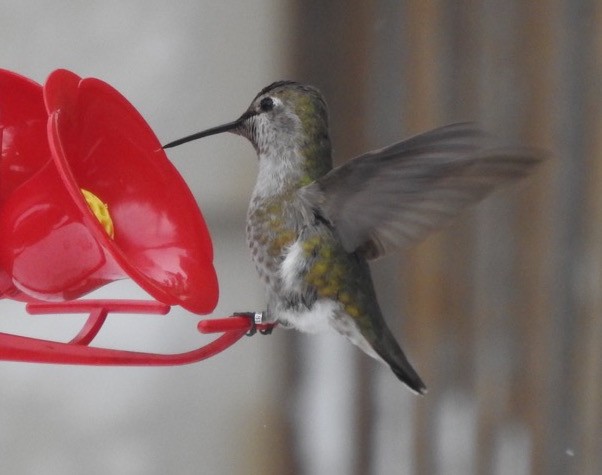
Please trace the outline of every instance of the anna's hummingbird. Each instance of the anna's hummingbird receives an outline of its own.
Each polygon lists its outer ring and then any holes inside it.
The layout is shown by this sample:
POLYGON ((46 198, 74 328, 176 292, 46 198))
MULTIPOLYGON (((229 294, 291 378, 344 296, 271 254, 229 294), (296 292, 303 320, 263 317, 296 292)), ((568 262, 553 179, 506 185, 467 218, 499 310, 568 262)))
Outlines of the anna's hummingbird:
POLYGON ((524 175, 540 160, 539 154, 528 148, 488 147, 485 134, 469 122, 448 125, 355 158, 333 170, 326 103, 318 89, 290 81, 280 81, 267 86, 255 97, 250 106, 237 120, 166 144, 166 149, 195 139, 228 131, 245 137, 253 144, 259 159, 258 177, 248 210, 246 232, 254 263, 267 289, 266 320, 308 332, 333 328, 371 356, 389 365, 398 378, 419 394, 426 393, 426 387, 407 359, 384 320, 376 298, 368 262, 392 250, 413 244, 468 205, 482 198, 498 184, 524 175))

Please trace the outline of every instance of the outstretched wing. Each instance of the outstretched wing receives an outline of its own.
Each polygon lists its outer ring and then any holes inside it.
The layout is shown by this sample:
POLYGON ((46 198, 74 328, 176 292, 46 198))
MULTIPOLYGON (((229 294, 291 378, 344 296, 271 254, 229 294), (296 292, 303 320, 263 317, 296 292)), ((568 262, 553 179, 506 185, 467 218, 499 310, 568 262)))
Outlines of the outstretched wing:
POLYGON ((441 226, 467 206, 480 200, 497 185, 525 174, 544 157, 541 152, 530 148, 510 147, 491 147, 485 134, 471 123, 458 123, 436 129, 384 148, 356 157, 299 191, 316 211, 334 225, 347 252, 359 252, 369 259, 377 258, 391 250, 405 247, 420 240, 429 232, 441 226))

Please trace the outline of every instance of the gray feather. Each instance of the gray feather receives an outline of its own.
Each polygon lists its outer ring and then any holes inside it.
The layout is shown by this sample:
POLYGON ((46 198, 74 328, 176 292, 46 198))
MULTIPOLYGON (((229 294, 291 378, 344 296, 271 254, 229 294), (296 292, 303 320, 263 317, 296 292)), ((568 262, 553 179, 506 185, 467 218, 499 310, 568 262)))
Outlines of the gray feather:
POLYGON ((356 157, 300 190, 301 196, 333 224, 347 252, 358 252, 369 259, 377 258, 393 249, 404 248, 421 240, 431 231, 445 224, 462 210, 482 198, 499 184, 524 175, 543 158, 541 151, 529 148, 492 146, 488 137, 471 123, 460 123, 439 128, 387 147, 356 157))

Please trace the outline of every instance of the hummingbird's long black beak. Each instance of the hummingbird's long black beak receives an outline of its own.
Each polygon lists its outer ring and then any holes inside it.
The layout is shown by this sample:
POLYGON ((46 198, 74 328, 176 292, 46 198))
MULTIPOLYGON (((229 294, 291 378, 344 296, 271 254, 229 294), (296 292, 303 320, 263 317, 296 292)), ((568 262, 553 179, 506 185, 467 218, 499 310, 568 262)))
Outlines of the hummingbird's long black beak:
POLYGON ((199 132, 193 134, 176 140, 168 143, 162 146, 163 149, 171 148, 194 140, 213 135, 234 130, 241 126, 244 121, 249 118, 252 114, 247 112, 235 121, 231 122, 218 126, 199 132))

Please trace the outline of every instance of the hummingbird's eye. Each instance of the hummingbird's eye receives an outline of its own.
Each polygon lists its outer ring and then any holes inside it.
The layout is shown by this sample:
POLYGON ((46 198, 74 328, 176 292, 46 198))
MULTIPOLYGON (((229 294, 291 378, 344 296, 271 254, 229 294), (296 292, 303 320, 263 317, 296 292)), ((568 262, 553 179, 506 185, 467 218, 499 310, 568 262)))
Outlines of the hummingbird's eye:
POLYGON ((267 112, 273 109, 274 105, 274 103, 273 99, 269 97, 264 97, 260 102, 260 107, 263 112, 267 112))

